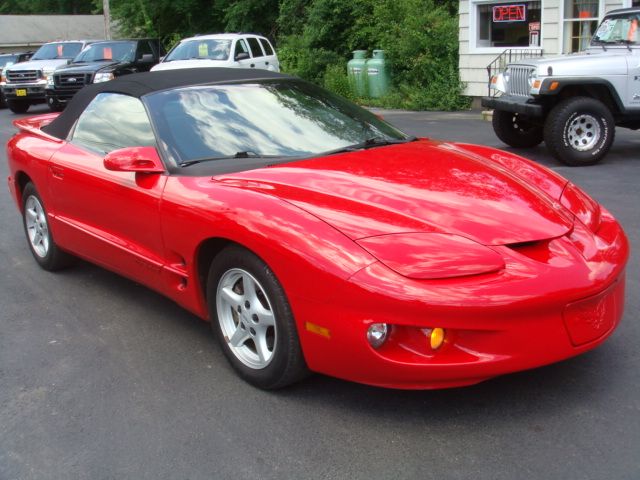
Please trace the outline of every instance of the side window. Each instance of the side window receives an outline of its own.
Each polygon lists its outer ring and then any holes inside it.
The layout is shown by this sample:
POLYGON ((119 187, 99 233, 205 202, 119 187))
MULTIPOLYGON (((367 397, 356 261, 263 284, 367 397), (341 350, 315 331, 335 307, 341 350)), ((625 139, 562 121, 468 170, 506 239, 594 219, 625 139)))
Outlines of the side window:
POLYGON ((125 95, 112 93, 101 93, 95 97, 78 119, 71 136, 71 142, 85 147, 103 154, 122 148, 141 146, 156 146, 155 137, 146 111, 142 103, 139 99, 125 95))
POLYGON ((274 55, 274 51, 271 45, 268 40, 264 38, 259 38, 260 42, 262 45, 266 55, 269 56, 274 55))
POLYGON ((263 53, 257 38, 253 37, 249 37, 248 40, 254 59, 256 57, 260 57, 264 56, 264 53, 263 53))
POLYGON ((234 58, 240 53, 249 53, 249 49, 244 39, 239 39, 236 43, 236 44, 234 52, 234 58))
POLYGON ((144 54, 150 54, 154 55, 155 58, 157 56, 156 55, 148 41, 140 41, 138 47, 138 48, 136 56, 136 60, 140 60, 144 54))

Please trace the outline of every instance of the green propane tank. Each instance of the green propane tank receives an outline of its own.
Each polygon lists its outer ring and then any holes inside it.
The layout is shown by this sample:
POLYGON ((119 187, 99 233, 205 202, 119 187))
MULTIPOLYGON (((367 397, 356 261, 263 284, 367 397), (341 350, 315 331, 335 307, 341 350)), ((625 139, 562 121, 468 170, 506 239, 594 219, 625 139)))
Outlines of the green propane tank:
POLYGON ((366 50, 357 50, 353 52, 353 58, 347 63, 348 77, 351 89, 358 97, 365 97, 367 92, 366 64, 367 66, 366 54, 366 50))
POLYGON ((369 96, 373 98, 378 98, 383 96, 388 93, 390 82, 390 76, 388 67, 385 61, 383 50, 373 50, 373 58, 367 61, 367 77, 369 96))

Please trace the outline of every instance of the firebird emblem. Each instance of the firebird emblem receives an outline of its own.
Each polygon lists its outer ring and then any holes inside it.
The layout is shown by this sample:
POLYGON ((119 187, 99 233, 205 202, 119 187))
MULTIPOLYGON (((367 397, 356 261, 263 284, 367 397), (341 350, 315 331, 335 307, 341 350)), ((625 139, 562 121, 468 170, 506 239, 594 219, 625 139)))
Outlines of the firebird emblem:
POLYGON ((594 330, 600 330, 604 325, 605 316, 606 312, 606 298, 602 298, 598 303, 595 308, 590 310, 581 312, 580 319, 582 322, 590 326, 594 330))

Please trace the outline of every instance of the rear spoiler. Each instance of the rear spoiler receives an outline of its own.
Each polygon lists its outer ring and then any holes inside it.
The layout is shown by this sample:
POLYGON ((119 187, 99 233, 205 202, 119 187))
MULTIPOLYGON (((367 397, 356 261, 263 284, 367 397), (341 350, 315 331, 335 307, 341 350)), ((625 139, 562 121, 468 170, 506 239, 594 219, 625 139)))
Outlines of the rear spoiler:
POLYGON ((18 119, 13 121, 13 125, 22 131, 27 132, 58 143, 63 143, 62 139, 52 136, 41 130, 45 126, 55 119, 60 113, 50 113, 41 115, 18 119))

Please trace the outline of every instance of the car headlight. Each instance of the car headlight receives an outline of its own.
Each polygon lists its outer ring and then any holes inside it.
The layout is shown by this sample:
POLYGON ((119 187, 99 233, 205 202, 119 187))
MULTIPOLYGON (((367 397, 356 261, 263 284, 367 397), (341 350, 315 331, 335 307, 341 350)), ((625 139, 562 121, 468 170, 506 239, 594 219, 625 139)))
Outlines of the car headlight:
POLYGON ((458 235, 434 233, 400 233, 365 238, 355 241, 361 246, 389 268, 406 277, 417 279, 441 279, 495 272, 504 268, 505 264, 501 255, 490 248, 458 235))
POLYGON ((112 80, 115 78, 113 73, 111 72, 106 73, 102 72, 103 73, 96 73, 96 74, 93 80, 93 83, 98 83, 112 80))
POLYGON ((47 76, 47 87, 54 87, 54 77, 52 73, 51 75, 47 76))
POLYGON ((572 183, 568 183, 565 188, 561 196, 560 203, 579 219, 591 232, 596 232, 600 226, 601 218, 601 209, 600 205, 581 189, 572 183))

